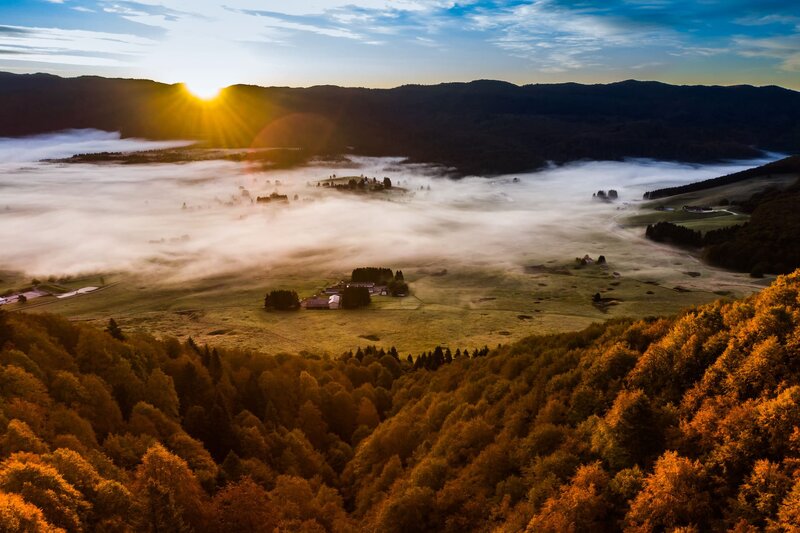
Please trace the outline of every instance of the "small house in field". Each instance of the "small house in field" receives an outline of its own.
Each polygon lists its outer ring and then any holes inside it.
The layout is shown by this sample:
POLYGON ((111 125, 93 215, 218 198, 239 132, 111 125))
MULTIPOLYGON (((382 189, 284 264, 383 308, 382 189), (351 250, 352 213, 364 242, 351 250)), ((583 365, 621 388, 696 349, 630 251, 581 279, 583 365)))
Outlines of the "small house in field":
POLYGON ((301 304, 302 307, 308 310, 321 309, 330 309, 329 298, 315 296, 310 298, 305 299, 301 304))
POLYGON ((369 289, 371 294, 387 295, 388 293, 388 287, 385 285, 377 285, 369 289))
POLYGON ((336 294, 329 296, 328 301, 329 309, 339 309, 341 304, 341 298, 342 297, 337 294, 336 294))

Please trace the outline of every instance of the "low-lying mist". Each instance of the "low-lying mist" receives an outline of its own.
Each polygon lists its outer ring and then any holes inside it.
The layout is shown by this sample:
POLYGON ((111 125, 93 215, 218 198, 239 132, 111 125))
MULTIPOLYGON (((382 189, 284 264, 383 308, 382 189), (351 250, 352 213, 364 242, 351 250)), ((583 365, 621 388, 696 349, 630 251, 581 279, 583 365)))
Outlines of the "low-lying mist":
POLYGON ((50 134, 16 138, 0 138, 0 164, 33 162, 45 159, 58 158, 63 158, 82 153, 117 152, 124 152, 161 149, 185 146, 193 143, 193 141, 152 141, 128 138, 123 140, 119 133, 87 129, 58 132, 50 134))
MULTIPOLYGON (((419 266, 539 264, 549 260, 568 260, 586 253, 614 255, 614 242, 631 239, 617 230, 615 219, 627 202, 637 202, 645 190, 718 176, 761 163, 761 161, 699 166, 649 161, 575 163, 538 172, 495 178, 444 179, 428 167, 405 165, 398 159, 354 158, 350 168, 315 165, 292 170, 264 171, 250 164, 220 161, 142 165, 46 163, 38 159, 68 156, 76 152, 125 151, 180 145, 121 139, 114 133, 77 131, 29 139, 0 139, 0 268, 42 276, 117 271, 151 274, 164 281, 178 281, 242 271, 264 272, 272 268, 292 266, 308 270, 339 269, 345 272, 358 265, 384 265, 398 268, 419 266), (333 175, 389 178, 397 188, 389 194, 344 192, 316 186, 316 181, 333 175), (592 193, 600 189, 617 189, 621 200, 610 204, 592 200, 592 193), (256 204, 255 198, 275 192, 288 195, 289 203, 256 204)), ((642 255, 647 256, 647 243, 642 243, 642 255)))

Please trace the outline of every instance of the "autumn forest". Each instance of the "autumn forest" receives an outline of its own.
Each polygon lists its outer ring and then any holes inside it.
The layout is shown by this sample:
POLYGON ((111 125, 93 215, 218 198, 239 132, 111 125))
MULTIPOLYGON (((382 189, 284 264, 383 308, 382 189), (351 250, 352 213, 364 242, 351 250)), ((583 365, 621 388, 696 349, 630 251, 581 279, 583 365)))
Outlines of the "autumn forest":
POLYGON ((678 317, 611 321, 574 333, 532 337, 476 357, 460 355, 434 369, 419 367, 380 349, 370 348, 335 359, 291 356, 265 356, 131 333, 114 326, 104 331, 52 315, 0 314, 0 387, 1 395, 0 531, 307 531, 311 532, 534 531, 791 531, 800 515, 800 273, 781 277, 761 293, 740 301, 719 302, 688 310, 678 317))

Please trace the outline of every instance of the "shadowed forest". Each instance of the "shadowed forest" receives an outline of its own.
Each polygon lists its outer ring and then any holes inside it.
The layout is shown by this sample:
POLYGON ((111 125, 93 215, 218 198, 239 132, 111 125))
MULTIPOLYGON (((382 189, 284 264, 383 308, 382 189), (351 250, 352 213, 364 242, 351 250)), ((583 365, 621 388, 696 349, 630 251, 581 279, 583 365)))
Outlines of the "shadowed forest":
POLYGON ((413 365, 401 356, 371 348, 330 360, 286 355, 269 357, 128 333, 113 323, 104 331, 50 315, 0 314, 0 425, 0 531, 64 531, 375 531, 627 531, 792 530, 800 519, 800 361, 800 273, 793 273, 751 298, 694 308, 676 317, 611 321, 574 333, 530 338, 474 357, 457 356, 436 364, 413 365))

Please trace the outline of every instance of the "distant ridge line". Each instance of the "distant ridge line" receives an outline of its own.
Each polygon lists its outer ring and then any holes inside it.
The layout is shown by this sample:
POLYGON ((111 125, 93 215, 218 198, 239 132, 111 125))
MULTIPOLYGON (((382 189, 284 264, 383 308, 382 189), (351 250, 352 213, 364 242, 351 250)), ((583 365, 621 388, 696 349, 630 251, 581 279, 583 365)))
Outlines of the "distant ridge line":
POLYGON ((689 184, 680 186, 659 189, 652 191, 644 192, 643 200, 652 200, 670 197, 676 195, 710 189, 721 186, 735 183, 756 177, 773 174, 781 174, 800 173, 800 155, 794 155, 771 163, 723 176, 689 184))

